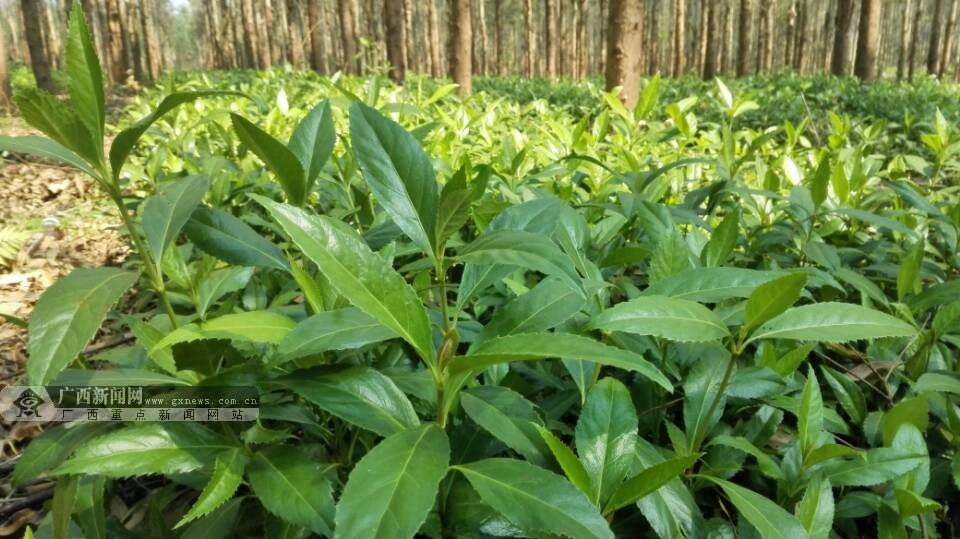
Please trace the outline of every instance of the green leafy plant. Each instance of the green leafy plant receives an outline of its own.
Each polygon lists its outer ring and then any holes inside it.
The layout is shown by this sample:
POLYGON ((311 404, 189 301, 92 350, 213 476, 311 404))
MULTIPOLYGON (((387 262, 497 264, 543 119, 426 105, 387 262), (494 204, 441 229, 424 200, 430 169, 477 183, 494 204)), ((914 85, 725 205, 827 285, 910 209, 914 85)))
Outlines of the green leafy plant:
MULTIPOLYGON (((19 98, 25 118, 51 138, 0 139, 0 148, 61 160, 93 175, 120 209, 151 293, 139 292, 112 318, 135 336, 134 344, 92 361, 76 359, 118 300, 141 280, 136 272, 114 268, 78 269, 45 292, 29 321, 29 381, 61 384, 256 385, 261 393, 260 416, 251 423, 70 424, 52 428, 26 448, 13 476, 18 485, 49 472, 59 481, 46 525, 61 537, 75 524, 88 536, 104 537, 118 532, 215 536, 444 537, 456 536, 691 537, 744 534, 766 537, 897 536, 955 532, 946 518, 957 492, 958 374, 957 200, 955 191, 926 192, 910 178, 927 167, 888 151, 874 128, 835 115, 829 140, 811 145, 818 128, 804 121, 759 129, 744 124, 758 104, 716 81, 717 116, 697 118, 710 95, 663 104, 662 82, 653 78, 634 110, 588 88, 595 118, 548 110, 540 100, 521 105, 481 95, 463 102, 447 96, 449 87, 387 88, 374 78, 302 81, 303 108, 288 114, 265 105, 276 90, 276 72, 219 90, 232 112, 172 108, 214 91, 173 94, 145 119, 120 132, 103 158, 103 100, 97 64, 75 5, 68 57, 76 119, 49 96, 33 92, 19 98), (163 476, 133 503, 153 518, 125 522, 112 503, 132 476, 163 476), (128 160, 152 191, 135 216, 128 213, 120 171, 128 160), (169 135, 148 158, 132 151, 148 130, 169 135), (153 123, 169 111, 173 124, 153 123)), ((937 167, 941 174, 953 156, 946 151, 937 167)))

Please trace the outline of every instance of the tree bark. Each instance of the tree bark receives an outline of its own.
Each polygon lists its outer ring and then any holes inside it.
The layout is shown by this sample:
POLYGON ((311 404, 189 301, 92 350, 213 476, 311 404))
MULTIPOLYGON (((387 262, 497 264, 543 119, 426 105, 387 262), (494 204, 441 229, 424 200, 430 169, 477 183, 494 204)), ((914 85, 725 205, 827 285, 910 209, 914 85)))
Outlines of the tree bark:
POLYGON ((587 26, 588 22, 586 8, 586 0, 575 0, 575 9, 576 17, 575 32, 576 36, 575 67, 575 78, 583 78, 586 74, 587 50, 588 46, 587 39, 587 26))
POLYGON ((846 76, 848 73, 849 51, 849 33, 852 26, 852 22, 854 10, 854 0, 839 0, 835 17, 834 32, 834 39, 830 70, 833 75, 840 76, 846 76))
MULTIPOLYGON (((476 3, 477 7, 477 19, 479 23, 479 50, 476 50, 479 65, 475 66, 476 72, 486 75, 489 71, 489 63, 490 59, 488 37, 488 30, 486 20, 485 0, 481 0, 476 3)), ((500 20, 495 22, 499 27, 500 20)))
POLYGON ((642 38, 641 25, 642 21, 641 0, 609 0, 607 58, 605 70, 606 86, 608 91, 618 86, 622 88, 620 97, 627 107, 633 107, 636 103, 639 93, 639 85, 640 75, 638 58, 642 38))
POLYGON ((544 0, 545 16, 545 37, 546 59, 546 77, 550 79, 555 79, 557 75, 557 40, 559 36, 557 34, 557 25, 556 0, 544 0))
POLYGON ((428 30, 428 44, 430 72, 433 77, 439 77, 444 73, 442 62, 440 40, 439 18, 436 5, 436 0, 427 0, 428 30))
POLYGON ((931 26, 928 51, 927 52, 927 73, 933 75, 937 73, 938 69, 940 46, 940 36, 943 7, 943 0, 934 0, 934 11, 931 26))
POLYGON ((360 69, 357 46, 356 9, 354 0, 339 0, 339 19, 341 30, 341 39, 343 54, 343 59, 342 70, 348 74, 355 74, 359 73, 360 69))
POLYGON ((403 12, 404 6, 403 0, 384 0, 383 5, 384 9, 383 13, 386 29, 386 43, 388 60, 390 65, 389 77, 397 83, 401 83, 405 80, 406 64, 404 16, 403 12))
POLYGON ((110 79, 113 84, 121 84, 125 81, 127 67, 124 54, 124 43, 122 27, 122 21, 120 9, 119 0, 106 0, 105 4, 107 19, 107 29, 108 55, 110 67, 110 79))
POLYGON ((910 52, 912 45, 912 37, 913 29, 912 22, 914 6, 912 0, 905 0, 905 4, 902 11, 901 34, 900 49, 898 57, 897 70, 897 79, 902 80, 906 73, 909 62, 910 52))
POLYGON ((55 89, 52 81, 50 65, 44 47, 42 35, 42 24, 41 4, 35 0, 21 0, 21 13, 23 20, 24 32, 32 70, 38 87, 52 93, 55 89))
POLYGON ((451 9, 450 16, 450 33, 448 45, 448 54, 450 65, 450 75, 454 82, 459 85, 458 94, 462 96, 469 95, 472 90, 471 83, 472 65, 472 37, 470 0, 452 0, 450 4, 451 9))
POLYGON ((697 72, 703 77, 708 45, 708 31, 711 7, 711 0, 701 0, 699 14, 700 18, 699 23, 699 29, 697 49, 697 72))
POLYGON ((0 21, 0 108, 11 109, 12 97, 11 84, 7 58, 7 51, 5 34, 4 29, 4 25, 0 21))
POLYGON ((736 73, 738 77, 744 76, 748 74, 750 70, 750 66, 752 35, 752 0, 740 0, 739 27, 736 73))
POLYGON ((796 28, 794 32, 794 43, 793 66, 797 73, 804 74, 804 62, 805 50, 807 42, 807 28, 808 12, 806 0, 798 0, 796 4, 797 6, 797 19, 796 28))
POLYGON ((307 7, 307 11, 310 45, 310 64, 312 69, 317 72, 323 74, 327 72, 326 58, 324 52, 320 7, 319 0, 308 0, 307 7))
POLYGON ((536 39, 533 22, 533 9, 531 0, 523 0, 523 14, 526 42, 524 68, 524 73, 527 78, 533 78, 535 75, 535 61, 536 39))
POLYGON ((877 57, 880 34, 880 7, 880 0, 862 0, 859 27, 859 34, 857 42, 857 51, 855 65, 855 75, 864 80, 873 80, 877 74, 877 57))
POLYGON ((674 23, 672 61, 672 76, 679 77, 683 75, 686 69, 685 38, 686 0, 674 0, 674 23))
POLYGON ((661 51, 662 53, 660 23, 662 14, 661 11, 663 7, 660 1, 655 1, 652 7, 652 11, 650 15, 649 42, 649 51, 647 66, 647 70, 648 74, 653 75, 659 71, 660 67, 661 51))
POLYGON ((141 12, 142 34, 144 38, 145 61, 147 68, 147 73, 150 80, 155 80, 159 78, 161 65, 160 61, 159 44, 157 39, 156 26, 154 15, 155 5, 152 0, 141 0, 141 12))
POLYGON ((958 2, 955 0, 951 0, 951 7, 950 14, 945 26, 943 37, 943 43, 937 68, 937 77, 942 79, 945 73, 947 65, 950 61, 952 56, 952 51, 955 38, 954 34, 956 26, 958 14, 958 2))
POLYGON ((702 76, 704 80, 709 80, 715 78, 718 71, 719 53, 719 46, 717 38, 718 32, 719 6, 710 3, 705 13, 706 31, 704 35, 704 40, 701 45, 704 55, 702 76), (717 44, 712 47, 711 44, 717 44))

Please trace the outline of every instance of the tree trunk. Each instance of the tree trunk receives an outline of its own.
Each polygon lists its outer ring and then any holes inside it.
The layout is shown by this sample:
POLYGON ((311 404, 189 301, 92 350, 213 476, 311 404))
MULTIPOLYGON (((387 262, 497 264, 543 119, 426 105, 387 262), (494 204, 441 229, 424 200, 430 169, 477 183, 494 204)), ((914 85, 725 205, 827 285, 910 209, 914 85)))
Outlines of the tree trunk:
POLYGON ((752 0, 740 0, 739 27, 736 75, 740 77, 747 75, 750 70, 750 66, 752 35, 752 0))
POLYGON ((357 47, 356 8, 353 0, 339 0, 339 13, 341 32, 341 39, 343 54, 343 60, 342 69, 345 73, 352 74, 356 74, 360 71, 357 47))
POLYGON ((649 51, 647 67, 648 74, 653 75, 659 71, 662 50, 660 24, 662 14, 661 13, 663 6, 659 0, 653 3, 650 21, 649 36, 649 51))
POLYGON ((400 84, 404 81, 406 69, 406 61, 404 17, 403 11, 404 7, 403 0, 384 0, 383 5, 384 9, 383 13, 386 29, 386 37, 387 55, 390 66, 389 77, 400 84))
POLYGON ((608 24, 607 59, 605 69, 607 91, 619 86, 622 88, 620 96, 625 105, 632 108, 636 103, 639 93, 639 83, 640 77, 638 57, 642 38, 641 25, 642 21, 641 0, 610 0, 609 5, 608 24))
POLYGON ((834 39, 830 70, 832 74, 843 77, 848 74, 849 50, 849 33, 851 28, 854 11, 854 0, 839 0, 835 17, 834 32, 834 39))
POLYGON ((141 10, 142 34, 144 37, 144 46, 146 54, 146 60, 148 76, 151 80, 155 80, 159 78, 161 68, 159 47, 154 16, 155 5, 152 0, 141 0, 141 10))
POLYGON ((452 0, 450 4, 450 33, 448 45, 448 54, 450 65, 450 75, 454 82, 459 85, 458 94, 462 96, 469 95, 472 90, 471 86, 472 60, 471 0, 452 0))
POLYGON ((143 57, 142 38, 139 31, 141 27, 137 0, 127 2, 126 8, 125 27, 128 36, 127 41, 129 48, 127 53, 132 67, 135 80, 141 83, 146 82, 145 72, 142 61, 143 57))
POLYGON ((324 52, 320 7, 319 0, 308 0, 307 7, 307 13, 309 30, 310 48, 310 64, 312 69, 317 72, 323 74, 327 72, 326 60, 324 52))
POLYGON ((586 65, 587 57, 587 23, 586 0, 575 0, 575 24, 576 46, 574 62, 575 66, 575 78, 581 78, 585 76, 587 69, 586 65))
POLYGON ((697 52, 697 72, 703 77, 704 68, 706 63, 706 58, 709 41, 708 40, 708 31, 711 7, 711 0, 701 0, 699 13, 700 17, 699 24, 699 30, 697 52))
POLYGON ((864 80, 873 80, 877 74, 877 54, 879 45, 880 29, 880 0, 862 0, 860 17, 855 66, 855 75, 864 80))
POLYGON ((524 73, 527 78, 533 78, 535 75, 535 59, 536 37, 533 24, 533 9, 531 0, 523 0, 523 14, 526 42, 524 69, 524 73))
POLYGON ((24 34, 27 44, 32 69, 38 87, 49 92, 54 92, 54 86, 51 77, 51 71, 47 56, 44 50, 42 31, 41 4, 35 0, 21 0, 21 11, 24 28, 24 34))
MULTIPOLYGON (((489 71, 489 65, 490 59, 488 37, 488 30, 486 21, 485 0, 481 0, 476 3, 478 10, 477 15, 477 19, 479 23, 479 50, 476 51, 479 65, 475 67, 479 73, 486 75, 489 71)), ((500 21, 496 21, 496 25, 500 25, 500 21)))
POLYGON ((952 50, 955 37, 954 33, 956 26, 958 14, 958 2, 955 0, 951 0, 951 7, 950 14, 945 26, 943 37, 943 42, 937 67, 937 77, 942 79, 946 70, 947 65, 952 57, 952 50))
POLYGON ((443 68, 440 50, 440 40, 439 19, 436 6, 436 0, 427 0, 428 20, 428 44, 430 72, 433 77, 440 77, 443 73, 443 68))
POLYGON ((49 65, 56 70, 61 68, 62 49, 60 39, 60 30, 58 27, 56 15, 52 11, 51 3, 43 1, 37 0, 42 6, 43 34, 45 49, 49 65))
POLYGON ((121 84, 125 81, 126 75, 126 64, 124 54, 124 48, 122 26, 122 20, 120 11, 119 0, 106 0, 105 5, 107 17, 107 30, 106 34, 108 43, 108 55, 110 67, 110 79, 113 84, 121 84))
POLYGON ((10 109, 12 101, 11 83, 7 59, 7 49, 4 29, 4 25, 0 21, 0 109, 10 109))
POLYGON ((735 41, 734 36, 734 8, 732 4, 728 2, 724 7, 723 14, 723 42, 722 57, 718 65, 721 71, 725 73, 735 73, 736 67, 735 41))
POLYGON ((902 80, 906 73, 912 46, 912 37, 913 29, 912 22, 914 6, 912 0, 906 0, 902 13, 901 34, 900 49, 898 57, 897 70, 897 79, 902 80))
POLYGON ((679 77, 683 75, 686 69, 685 36, 686 0, 674 0, 674 23, 672 61, 672 76, 679 77))
POLYGON ((927 73, 933 75, 937 73, 939 60, 938 55, 940 51, 940 36, 943 8, 943 0, 934 0, 934 11, 931 26, 927 56, 927 73))
POLYGON ((249 68, 256 68, 259 64, 259 55, 260 49, 257 40, 257 34, 255 28, 255 21, 252 4, 251 0, 239 0, 241 5, 239 14, 242 24, 243 42, 245 54, 244 67, 249 68))
POLYGON ((805 50, 807 42, 807 28, 808 12, 806 0, 798 0, 797 4, 797 18, 796 29, 794 33, 794 45, 793 68, 800 74, 804 74, 804 62, 805 50))
POLYGON ((545 74, 548 79, 555 79, 557 75, 557 42, 558 38, 557 29, 557 25, 556 0, 544 0, 545 18, 545 37, 546 67, 545 74))
POLYGON ((704 40, 701 44, 701 49, 704 54, 702 76, 704 80, 709 80, 715 78, 718 72, 719 50, 719 44, 717 43, 719 11, 720 6, 710 3, 705 13, 706 31, 704 35, 704 40), (718 44, 711 48, 710 44, 718 44))

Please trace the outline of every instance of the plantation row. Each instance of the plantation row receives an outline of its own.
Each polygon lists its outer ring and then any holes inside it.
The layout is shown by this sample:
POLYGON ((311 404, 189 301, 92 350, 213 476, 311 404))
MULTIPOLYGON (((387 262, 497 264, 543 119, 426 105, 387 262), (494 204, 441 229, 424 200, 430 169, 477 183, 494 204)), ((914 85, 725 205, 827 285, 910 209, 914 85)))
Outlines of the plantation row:
MULTIPOLYGON (((774 78, 674 94, 688 82, 648 81, 635 109, 588 86, 569 103, 510 98, 522 84, 499 78, 465 101, 449 95, 454 87, 422 78, 397 87, 373 78, 324 78, 280 71, 183 76, 136 98, 124 113, 108 148, 101 74, 75 4, 67 51, 70 105, 28 88, 16 99, 23 118, 49 137, 0 137, 0 150, 29 153, 75 166, 92 176, 117 205, 138 256, 121 268, 78 268, 41 297, 29 322, 27 381, 32 384, 256 385, 261 392, 260 418, 251 423, 83 423, 53 427, 26 448, 13 474, 20 485, 45 473, 59 477, 51 511, 42 525, 56 535, 224 537, 268 536, 393 537, 431 536, 706 537, 956 536, 958 485, 960 302, 956 133, 929 96, 948 96, 952 89, 922 85, 909 92, 882 86, 862 87, 877 103, 850 104, 846 114, 801 114, 792 98, 808 79, 774 78), (103 323, 131 331, 136 341, 79 363, 76 358, 103 323), (893 103, 911 101, 916 111, 894 123, 880 121, 893 103), (153 482, 131 501, 129 477, 164 476, 153 482), (144 508, 151 517, 131 522, 127 506, 144 508)), ((845 81, 821 79, 808 83, 846 95, 845 81)))

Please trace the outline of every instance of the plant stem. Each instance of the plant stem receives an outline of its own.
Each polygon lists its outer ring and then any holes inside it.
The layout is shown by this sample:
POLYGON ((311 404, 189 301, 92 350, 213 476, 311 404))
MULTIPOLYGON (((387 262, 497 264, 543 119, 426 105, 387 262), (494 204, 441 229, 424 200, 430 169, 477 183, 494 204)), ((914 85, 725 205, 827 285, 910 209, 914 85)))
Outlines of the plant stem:
POLYGON ((119 187, 113 184, 109 194, 117 207, 123 221, 124 225, 143 261, 145 269, 162 306, 174 329, 178 327, 176 316, 165 290, 162 278, 156 271, 153 260, 142 239, 139 235, 132 219, 124 206, 119 187))
MULTIPOLYGON (((708 422, 715 412, 730 382, 738 358, 741 352, 741 345, 738 343, 731 352, 731 355, 720 383, 704 417, 708 422)), ((700 448, 707 434, 705 430, 698 432, 691 447, 691 453, 696 453, 700 448)))

